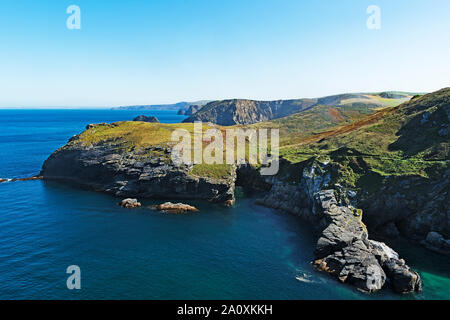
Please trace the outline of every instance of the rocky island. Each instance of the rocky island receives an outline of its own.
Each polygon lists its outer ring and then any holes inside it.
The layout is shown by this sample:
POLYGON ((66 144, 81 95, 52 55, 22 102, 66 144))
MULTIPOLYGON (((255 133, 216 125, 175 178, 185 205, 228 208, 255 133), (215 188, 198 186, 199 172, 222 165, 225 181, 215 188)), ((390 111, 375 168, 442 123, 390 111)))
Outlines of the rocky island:
MULTIPOLYGON (((415 97, 403 104, 369 109, 364 104, 332 105, 310 103, 302 111, 277 119, 248 126, 280 128, 281 144, 280 150, 281 166, 278 175, 266 177, 259 175, 258 168, 247 165, 209 165, 203 164, 176 166, 169 157, 174 144, 170 140, 172 131, 181 127, 189 132, 193 130, 192 123, 174 124, 161 124, 141 122, 122 122, 89 126, 86 131, 75 136, 64 146, 56 151, 45 161, 41 174, 45 180, 57 180, 123 197, 170 199, 198 199, 231 205, 235 202, 234 191, 236 186, 259 191, 260 204, 297 215, 312 224, 317 231, 318 240, 314 253, 314 265, 320 270, 328 273, 344 283, 349 283, 366 292, 373 292, 388 286, 400 293, 420 291, 422 286, 420 278, 393 249, 383 243, 369 239, 369 231, 387 239, 402 237, 413 240, 437 252, 449 254, 450 218, 448 189, 450 180, 449 153, 450 89, 446 88, 434 93, 415 97)), ((210 103, 193 115, 199 115, 206 111, 226 117, 219 102, 216 111, 210 103)), ((266 120, 259 117, 249 122, 266 120)), ((235 124, 234 120, 225 124, 235 124)), ((388 96, 382 99, 397 98, 388 96)))
POLYGON ((152 116, 149 116, 141 115, 137 117, 132 120, 135 121, 148 122, 153 123, 159 123, 159 121, 156 117, 152 116))

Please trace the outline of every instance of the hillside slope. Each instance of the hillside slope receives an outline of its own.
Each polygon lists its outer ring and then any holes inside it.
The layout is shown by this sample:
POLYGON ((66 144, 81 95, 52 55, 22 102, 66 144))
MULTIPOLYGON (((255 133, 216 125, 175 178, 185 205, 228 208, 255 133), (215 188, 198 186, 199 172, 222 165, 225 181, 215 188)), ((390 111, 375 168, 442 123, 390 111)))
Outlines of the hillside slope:
POLYGON ((371 229, 389 237, 400 235, 420 241, 433 250, 450 254, 450 226, 450 210, 449 206, 450 174, 449 158, 450 140, 450 87, 414 99, 397 107, 384 109, 359 121, 310 136, 296 143, 289 144, 290 139, 281 147, 280 155, 289 162, 287 174, 292 181, 301 180, 301 168, 307 165, 311 159, 321 159, 329 164, 329 171, 331 175, 330 187, 341 187, 355 195, 355 204, 365 211, 364 220, 371 229))
POLYGON ((250 124, 285 117, 308 109, 314 106, 323 105, 336 107, 365 108, 371 110, 397 105, 405 101, 409 100, 412 96, 406 93, 393 95, 388 93, 366 94, 359 93, 357 94, 344 94, 314 99, 297 99, 291 100, 261 101, 238 99, 219 101, 214 101, 207 104, 200 110, 188 118, 183 122, 192 122, 197 121, 210 122, 221 125, 228 126, 239 124, 250 124))

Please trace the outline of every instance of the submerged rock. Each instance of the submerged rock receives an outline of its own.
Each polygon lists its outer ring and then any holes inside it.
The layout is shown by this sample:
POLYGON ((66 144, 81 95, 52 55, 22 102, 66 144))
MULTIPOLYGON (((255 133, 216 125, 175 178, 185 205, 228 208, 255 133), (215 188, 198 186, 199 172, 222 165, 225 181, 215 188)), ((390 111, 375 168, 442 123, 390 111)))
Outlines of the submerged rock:
POLYGON ((169 202, 167 202, 156 206, 156 209, 164 212, 176 214, 188 212, 199 212, 199 211, 196 207, 181 203, 176 203, 176 204, 169 202))
POLYGON ((140 202, 139 203, 137 199, 134 199, 128 198, 123 200, 118 204, 121 206, 125 208, 133 208, 140 207, 142 206, 140 202))

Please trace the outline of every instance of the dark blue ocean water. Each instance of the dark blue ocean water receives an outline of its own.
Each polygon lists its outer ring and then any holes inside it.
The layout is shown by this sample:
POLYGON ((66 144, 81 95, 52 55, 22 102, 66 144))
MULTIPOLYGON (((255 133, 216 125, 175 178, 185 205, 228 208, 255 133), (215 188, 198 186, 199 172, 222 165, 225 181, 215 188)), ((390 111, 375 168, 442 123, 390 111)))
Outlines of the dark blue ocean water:
MULTIPOLYGON (((0 184, 0 299, 312 299, 394 299, 437 299, 450 298, 450 260, 404 244, 396 246, 408 263, 421 273, 425 284, 423 294, 400 297, 387 292, 369 296, 337 283, 325 275, 315 272, 310 263, 315 240, 309 226, 295 217, 254 205, 252 199, 240 198, 235 208, 229 209, 201 202, 193 202, 202 212, 191 215, 165 215, 145 208, 154 202, 144 201, 144 209, 126 210, 117 206, 118 199, 99 193, 74 189, 60 184, 37 181, 0 184), (71 291, 66 288, 66 267, 77 264, 81 269, 81 291, 71 291)), ((70 137, 82 131, 87 124, 129 120, 142 113, 133 111, 89 110, 0 110, 0 178, 27 177, 38 173, 43 162, 52 151, 65 144, 70 137)), ((168 110, 145 114, 155 115, 163 122, 180 122, 183 118, 168 110)))

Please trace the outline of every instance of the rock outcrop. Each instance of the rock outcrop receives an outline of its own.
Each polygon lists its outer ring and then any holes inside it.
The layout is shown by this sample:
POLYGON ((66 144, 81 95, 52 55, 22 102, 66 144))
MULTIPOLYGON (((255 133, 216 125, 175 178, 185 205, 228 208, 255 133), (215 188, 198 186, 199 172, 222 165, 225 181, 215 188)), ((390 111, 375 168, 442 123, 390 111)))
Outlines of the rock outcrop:
POLYGON ((199 212, 199 211, 196 207, 181 203, 175 203, 167 202, 156 206, 156 209, 163 212, 175 214, 190 212, 199 212))
POLYGON ((420 276, 416 272, 409 269, 404 260, 400 259, 397 253, 383 243, 369 240, 367 229, 362 222, 362 216, 356 211, 346 206, 340 205, 335 198, 334 190, 325 190, 315 194, 315 204, 313 208, 313 214, 318 215, 325 226, 317 243, 314 263, 319 270, 327 272, 336 277, 342 282, 351 284, 364 291, 369 292, 380 290, 384 285, 387 279, 394 290, 399 293, 406 293, 420 291, 422 287, 420 276))
POLYGON ((315 161, 303 169, 302 179, 297 185, 289 184, 279 180, 275 177, 269 178, 268 182, 272 184, 272 188, 259 203, 277 209, 281 209, 300 216, 313 224, 317 228, 320 235, 314 253, 314 264, 318 270, 326 272, 335 277, 344 283, 349 283, 366 292, 373 292, 381 289, 388 283, 396 292, 404 293, 420 291, 422 287, 420 276, 409 268, 396 252, 383 243, 369 240, 368 231, 362 220, 362 210, 354 208, 348 198, 349 192, 336 185, 334 189, 328 189, 331 180, 329 163, 315 161))
POLYGON ((156 118, 158 117, 150 116, 141 115, 137 117, 132 121, 139 121, 153 123, 159 123, 159 120, 156 118))
POLYGON ((231 206, 234 202, 234 190, 236 174, 235 169, 231 169, 223 174, 215 175, 202 171, 196 172, 194 165, 179 164, 174 163, 172 156, 173 143, 170 142, 170 132, 174 127, 161 125, 163 129, 143 123, 123 122, 110 124, 93 124, 88 126, 86 131, 71 138, 67 144, 54 152, 44 163, 41 172, 40 178, 65 182, 80 187, 111 194, 118 197, 164 199, 175 199, 204 200, 231 206), (161 139, 161 143, 156 145, 144 144, 130 147, 128 140, 122 138, 125 130, 129 130, 125 136, 127 138, 136 131, 148 129, 148 132, 141 133, 133 139, 145 139, 149 136, 159 138, 162 132, 168 136, 161 139), (111 136, 106 138, 102 132, 118 130, 121 134, 117 137, 111 136))
POLYGON ((128 198, 123 200, 118 204, 121 206, 125 208, 135 208, 140 207, 143 205, 136 199, 134 199, 128 198))
POLYGON ((118 197, 129 197, 167 199, 197 199, 220 203, 224 203, 234 199, 234 183, 235 177, 234 173, 228 177, 223 179, 203 177, 192 174, 192 166, 176 166, 172 161, 170 155, 170 147, 164 146, 158 146, 125 152, 117 150, 117 145, 106 143, 94 145, 76 143, 76 136, 72 142, 54 152, 44 163, 41 174, 45 180, 58 180, 82 187, 112 194, 118 197))

